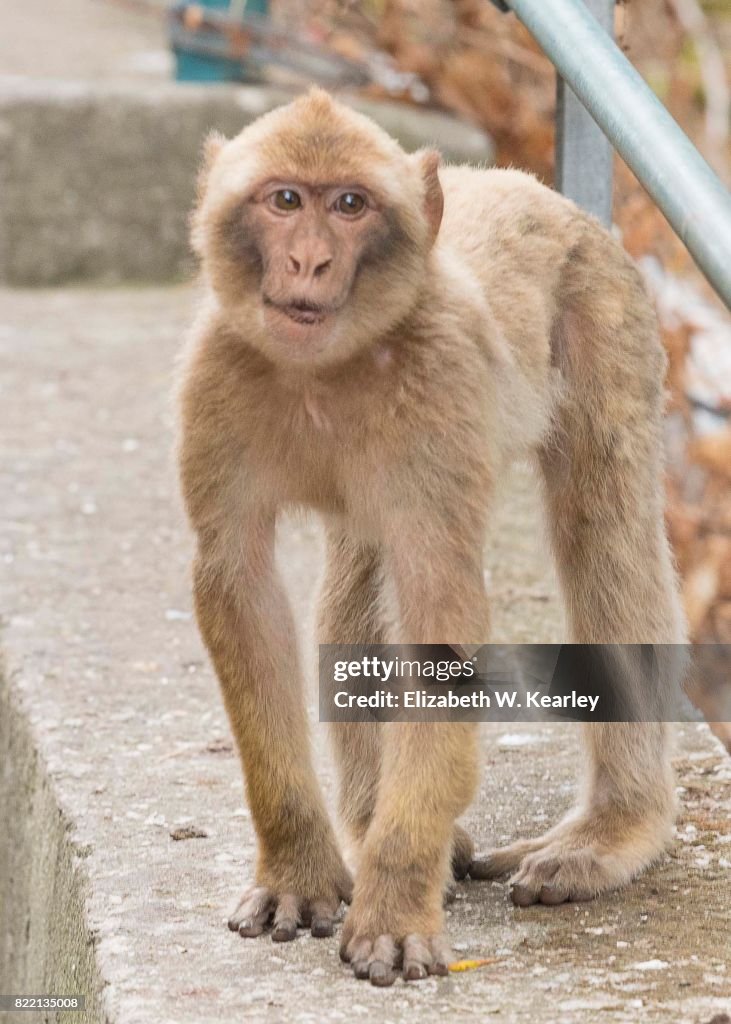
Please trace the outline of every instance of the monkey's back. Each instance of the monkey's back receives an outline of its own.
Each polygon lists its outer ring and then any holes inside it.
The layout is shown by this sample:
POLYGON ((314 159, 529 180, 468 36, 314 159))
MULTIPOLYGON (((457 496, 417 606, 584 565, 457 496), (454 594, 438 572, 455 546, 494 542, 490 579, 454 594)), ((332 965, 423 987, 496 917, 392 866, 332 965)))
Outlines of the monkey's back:
POLYGON ((547 373, 556 354, 550 352, 559 314, 574 309, 581 320, 588 315, 593 322, 607 326, 604 335, 616 347, 631 346, 630 336, 619 328, 629 315, 644 320, 650 333, 654 315, 637 268, 617 240, 597 220, 529 174, 511 169, 477 169, 457 165, 440 170, 445 202, 439 242, 445 251, 454 253, 464 271, 474 277, 499 328, 527 375, 535 381, 547 373))
POLYGON ((445 167, 440 173, 445 202, 440 241, 456 252, 465 262, 488 294, 497 314, 501 313, 499 296, 516 285, 538 296, 548 296, 556 290, 562 265, 585 228, 587 218, 576 206, 529 174, 511 169, 478 169, 461 166, 445 167))

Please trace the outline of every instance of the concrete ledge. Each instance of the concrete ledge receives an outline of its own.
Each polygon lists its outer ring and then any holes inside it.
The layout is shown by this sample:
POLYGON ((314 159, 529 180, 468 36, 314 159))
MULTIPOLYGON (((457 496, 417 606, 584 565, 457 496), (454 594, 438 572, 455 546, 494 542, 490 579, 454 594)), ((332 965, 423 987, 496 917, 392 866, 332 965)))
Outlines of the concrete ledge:
MULTIPOLYGON (((0 992, 10 994, 86 995, 84 1021, 96 1024, 107 1020, 102 1008, 102 985, 97 966, 93 939, 87 927, 85 908, 87 879, 80 862, 84 850, 69 837, 73 824, 60 808, 27 717, 18 706, 17 695, 4 675, 0 675, 0 820, 3 824, 0 840, 0 992)), ((43 1015, 44 1020, 56 1020, 56 1014, 43 1015)))
MULTIPOLYGON (((187 224, 202 139, 214 127, 231 136, 262 113, 292 98, 292 92, 268 87, 211 87, 175 84, 140 87, 132 85, 105 85, 46 80, 4 80, 0 92, 0 282, 21 285, 41 285, 86 279, 105 281, 166 281, 188 274, 192 266, 187 241, 187 224)), ((352 105, 375 118, 409 150, 436 143, 450 160, 471 162, 489 161, 492 157, 491 141, 479 130, 438 112, 350 98, 352 105)))

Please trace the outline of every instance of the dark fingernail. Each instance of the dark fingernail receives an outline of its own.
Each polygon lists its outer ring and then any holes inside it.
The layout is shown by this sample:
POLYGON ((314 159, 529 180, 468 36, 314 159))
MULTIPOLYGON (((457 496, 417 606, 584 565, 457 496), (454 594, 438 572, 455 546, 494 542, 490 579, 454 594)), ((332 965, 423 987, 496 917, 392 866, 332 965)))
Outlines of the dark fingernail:
POLYGON ((390 966, 382 962, 376 961, 370 965, 369 977, 372 984, 379 987, 387 987, 393 984, 395 980, 395 975, 390 966))
POLYGON ((516 906, 523 907, 529 906, 536 902, 537 896, 533 891, 526 887, 521 885, 514 885, 511 889, 511 897, 513 902, 516 906))
POLYGON ((295 938, 296 932, 296 924, 287 922, 289 923, 281 923, 276 926, 272 933, 272 940, 276 942, 284 942, 291 941, 295 938))
POLYGON ((263 925, 257 923, 247 922, 246 921, 241 923, 238 929, 239 934, 243 937, 257 937, 263 933, 263 925))
POLYGON ((429 968, 429 973, 434 975, 441 976, 447 976, 449 972, 446 964, 439 962, 434 962, 429 968))
POLYGON ((563 891, 553 886, 543 886, 540 891, 539 896, 541 902, 548 905, 556 905, 566 901, 566 896, 563 891))
POLYGON ((404 977, 406 981, 413 981, 420 980, 426 977, 427 973, 426 969, 423 965, 416 963, 411 963, 404 969, 404 977))
POLYGON ((332 919, 322 918, 317 918, 312 921, 311 930, 312 937, 322 938, 332 936, 334 928, 332 919))
POLYGON ((353 971, 356 978, 361 979, 367 979, 369 976, 369 966, 366 960, 353 963, 353 971))
POLYGON ((238 920, 234 918, 229 918, 227 924, 230 931, 237 932, 240 926, 238 920))

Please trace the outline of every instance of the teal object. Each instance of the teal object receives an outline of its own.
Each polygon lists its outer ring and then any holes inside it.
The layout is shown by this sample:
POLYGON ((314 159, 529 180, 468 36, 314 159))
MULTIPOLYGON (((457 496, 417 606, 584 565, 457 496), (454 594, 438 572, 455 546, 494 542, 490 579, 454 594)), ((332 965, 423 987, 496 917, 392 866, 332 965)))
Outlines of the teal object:
MULTIPOLYGON (((174 49, 175 59, 175 80, 180 81, 211 82, 224 82, 241 81, 245 74, 243 62, 191 52, 177 45, 174 49)), ((269 0, 248 0, 245 7, 245 15, 250 13, 260 16, 267 16, 269 12, 269 0)), ((226 11, 230 6, 230 0, 194 0, 196 5, 226 11)))

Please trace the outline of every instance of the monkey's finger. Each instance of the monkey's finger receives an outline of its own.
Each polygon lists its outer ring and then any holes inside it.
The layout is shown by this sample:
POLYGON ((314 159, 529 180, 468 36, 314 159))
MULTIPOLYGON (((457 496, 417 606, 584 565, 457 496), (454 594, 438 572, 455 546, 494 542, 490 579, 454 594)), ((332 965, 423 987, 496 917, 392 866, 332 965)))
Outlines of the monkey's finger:
POLYGON ((274 905, 274 897, 271 891, 265 887, 256 887, 246 892, 228 920, 228 928, 246 937, 256 937, 262 933, 271 915, 274 905))
POLYGON ((309 924, 312 936, 320 938, 332 936, 334 929, 334 920, 337 909, 326 901, 313 901, 308 910, 309 924))
POLYGON ((292 941, 295 937, 299 920, 299 900, 294 894, 284 894, 280 899, 275 913, 272 934, 272 940, 276 942, 292 941))
POLYGON ((351 963, 355 977, 361 979, 367 979, 369 975, 369 964, 372 948, 372 943, 370 939, 357 937, 352 939, 345 949, 341 949, 341 958, 347 962, 351 963))
POLYGON ((403 976, 405 981, 421 980, 426 977, 433 960, 432 953, 426 940, 420 934, 407 935, 404 940, 403 949, 403 976))
POLYGON ((504 851, 491 851, 484 856, 473 859, 468 869, 469 877, 474 880, 482 880, 498 878, 516 869, 520 865, 513 856, 504 851))
POLYGON ((400 959, 400 954, 397 946, 392 936, 384 934, 378 937, 373 945, 373 949, 370 959, 368 975, 369 979, 374 986, 381 987, 388 987, 394 983, 396 976, 396 965, 400 959))
POLYGON ((428 967, 429 974, 440 976, 445 976, 449 974, 448 967, 449 963, 453 961, 454 956, 448 941, 441 936, 434 936, 430 941, 430 948, 432 959, 428 967))

